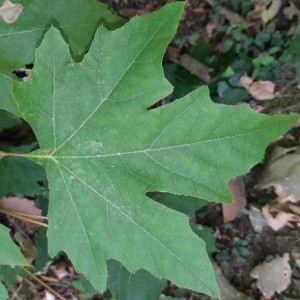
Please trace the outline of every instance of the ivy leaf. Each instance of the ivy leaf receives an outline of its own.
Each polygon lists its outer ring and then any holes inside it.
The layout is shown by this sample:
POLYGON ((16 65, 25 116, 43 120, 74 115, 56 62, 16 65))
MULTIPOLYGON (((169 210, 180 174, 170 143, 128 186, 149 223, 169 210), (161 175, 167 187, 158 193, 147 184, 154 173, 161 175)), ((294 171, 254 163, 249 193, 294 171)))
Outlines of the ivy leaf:
MULTIPOLYGON (((143 18, 135 18, 120 29, 110 32, 103 27, 99 28, 89 52, 80 64, 75 64, 68 52, 68 48, 58 31, 52 28, 46 35, 36 54, 35 66, 29 81, 25 83, 15 82, 14 91, 22 117, 33 126, 41 148, 33 153, 24 155, 45 167, 48 176, 50 193, 48 238, 50 256, 64 249, 77 268, 97 289, 104 290, 107 276, 106 261, 111 258, 120 262, 132 273, 142 268, 161 278, 169 279, 179 286, 203 292, 216 297, 219 293, 211 264, 205 249, 205 243, 192 232, 186 216, 147 198, 146 192, 160 191, 197 197, 209 200, 229 201, 231 196, 226 187, 229 179, 246 172, 251 166, 262 158, 266 145, 293 123, 297 117, 269 117, 260 115, 245 106, 233 107, 214 104, 209 98, 208 89, 202 88, 173 103, 154 110, 146 110, 150 105, 170 94, 173 88, 163 76, 161 61, 167 45, 175 33, 177 24, 183 9, 183 2, 168 4, 158 12, 143 18)), ((15 155, 2 152, 2 156, 15 155)))

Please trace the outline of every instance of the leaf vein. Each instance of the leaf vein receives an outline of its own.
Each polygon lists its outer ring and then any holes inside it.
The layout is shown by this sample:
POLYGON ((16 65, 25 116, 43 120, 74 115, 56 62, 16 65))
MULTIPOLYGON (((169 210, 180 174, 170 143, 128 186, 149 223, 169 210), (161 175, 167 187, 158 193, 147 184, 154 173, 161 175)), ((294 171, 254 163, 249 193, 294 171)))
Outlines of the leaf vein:
MULTIPOLYGON (((143 227, 126 213, 126 212, 121 209, 107 198, 90 185, 80 177, 64 165, 64 164, 60 163, 60 165, 81 182, 81 183, 92 191, 106 201, 123 215, 138 228, 138 229, 142 231, 148 236, 153 239, 156 243, 162 246, 168 252, 174 257, 188 269, 205 285, 207 285, 203 281, 203 280, 202 276, 196 273, 195 270, 186 263, 169 248, 167 246, 154 236, 147 230, 143 227)), ((78 214, 78 209, 77 212, 78 214)))
MULTIPOLYGON (((105 97, 95 108, 87 117, 74 131, 69 137, 56 148, 53 150, 52 155, 56 152, 72 139, 80 130, 80 129, 84 127, 86 123, 90 120, 102 105, 111 95, 120 82, 121 82, 127 73, 136 61, 137 59, 143 52, 148 45, 154 38, 154 37, 165 25, 168 21, 168 18, 166 18, 165 22, 160 25, 147 40, 144 45, 138 52, 134 58, 133 57, 132 61, 123 72, 120 76, 119 78, 111 88, 107 95, 105 97)), ((103 37, 103 31, 102 33, 102 39, 103 37)))

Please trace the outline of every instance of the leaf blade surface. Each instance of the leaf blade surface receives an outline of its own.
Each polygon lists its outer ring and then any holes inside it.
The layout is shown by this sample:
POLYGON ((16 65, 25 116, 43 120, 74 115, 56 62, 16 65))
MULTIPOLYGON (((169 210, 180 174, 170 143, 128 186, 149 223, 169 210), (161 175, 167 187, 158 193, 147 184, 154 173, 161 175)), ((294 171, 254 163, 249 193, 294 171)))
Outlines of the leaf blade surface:
POLYGON ((80 60, 88 49, 95 33, 100 24, 104 24, 109 28, 115 28, 121 25, 123 22, 121 18, 113 14, 107 9, 106 5, 95 0, 50 0, 25 0, 21 2, 24 7, 18 19, 13 24, 7 24, 0 17, 0 85, 2 93, 1 108, 18 115, 18 110, 11 91, 12 72, 17 69, 24 68, 26 64, 34 63, 34 53, 41 41, 45 33, 49 28, 51 24, 57 26, 61 31, 66 41, 68 41, 73 56, 76 60, 80 60))
POLYGON ((2 225, 0 225, 0 241, 1 239, 0 251, 1 255, 0 260, 0 264, 3 265, 8 265, 12 266, 19 265, 27 265, 27 263, 25 259, 21 253, 20 250, 12 240, 9 234, 9 229, 2 225))

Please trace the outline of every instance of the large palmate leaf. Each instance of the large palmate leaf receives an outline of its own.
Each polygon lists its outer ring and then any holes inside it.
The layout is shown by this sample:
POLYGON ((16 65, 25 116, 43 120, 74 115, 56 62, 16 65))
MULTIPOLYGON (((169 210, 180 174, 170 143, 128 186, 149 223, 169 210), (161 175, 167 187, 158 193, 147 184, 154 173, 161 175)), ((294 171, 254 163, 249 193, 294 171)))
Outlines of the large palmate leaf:
MULTIPOLYGON (((158 12, 144 18, 135 18, 120 29, 110 32, 103 27, 98 30, 90 50, 80 64, 74 64, 65 42, 57 30, 52 28, 46 35, 36 54, 35 66, 29 81, 25 83, 17 82, 14 87, 14 94, 21 114, 33 127, 41 148, 34 153, 22 155, 44 166, 48 174, 50 197, 48 238, 50 255, 54 255, 61 250, 66 251, 76 267, 97 289, 104 290, 107 276, 106 261, 111 258, 121 262, 131 273, 143 268, 158 277, 171 279, 177 285, 217 296, 218 292, 212 268, 205 249, 205 243, 193 233, 188 223, 188 217, 147 198, 145 193, 152 191, 169 192, 211 200, 228 201, 232 198, 226 188, 229 179, 245 172, 255 163, 261 159, 266 145, 291 125, 295 117, 270 117, 259 115, 245 106, 235 107, 217 105, 210 101, 207 88, 199 89, 169 105, 153 110, 146 110, 150 105, 172 92, 172 87, 163 76, 161 62, 165 49, 175 32, 183 7, 183 3, 172 3, 158 12)), ((0 152, 1 156, 18 155, 0 152)))
POLYGON ((11 79, 12 71, 34 62, 34 57, 35 49, 41 41, 44 34, 52 23, 60 29, 72 52, 73 57, 78 58, 82 57, 88 49, 96 30, 100 24, 104 24, 109 28, 115 28, 121 24, 121 19, 110 12, 105 5, 96 0, 23 0, 22 4, 24 8, 19 17, 13 24, 7 24, 0 16, 0 79, 1 95, 0 99, 1 107, 17 114, 17 108, 14 104, 13 98, 11 94, 11 79))

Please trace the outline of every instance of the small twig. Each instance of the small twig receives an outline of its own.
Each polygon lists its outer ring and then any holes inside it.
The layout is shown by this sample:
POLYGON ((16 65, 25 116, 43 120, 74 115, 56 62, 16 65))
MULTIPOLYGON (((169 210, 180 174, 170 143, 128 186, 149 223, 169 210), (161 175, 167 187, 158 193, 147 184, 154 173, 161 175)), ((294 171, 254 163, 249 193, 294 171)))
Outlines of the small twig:
POLYGON ((200 62, 198 60, 187 54, 180 54, 180 53, 179 49, 175 48, 176 47, 169 46, 167 52, 168 54, 168 58, 173 62, 181 66, 187 70, 192 74, 196 76, 201 80, 206 83, 208 83, 211 79, 209 72, 210 72, 214 69, 212 69, 200 62))
POLYGON ((20 285, 16 290, 16 291, 12 288, 10 286, 6 286, 6 287, 12 294, 11 300, 23 300, 19 297, 18 293, 19 291, 22 287, 21 283, 20 285))
POLYGON ((49 226, 45 223, 38 220, 46 221, 47 219, 47 217, 34 215, 27 214, 14 211, 2 208, 0 208, 0 212, 16 218, 27 222, 47 228, 49 226))
POLYGON ((1 151, 0 152, 0 159, 4 158, 5 157, 5 153, 1 151))
POLYGON ((57 298, 61 300, 68 300, 59 294, 53 289, 48 285, 41 280, 35 275, 28 270, 28 269, 24 267, 21 269, 23 269, 25 273, 26 273, 33 279, 41 285, 51 293, 57 298))

